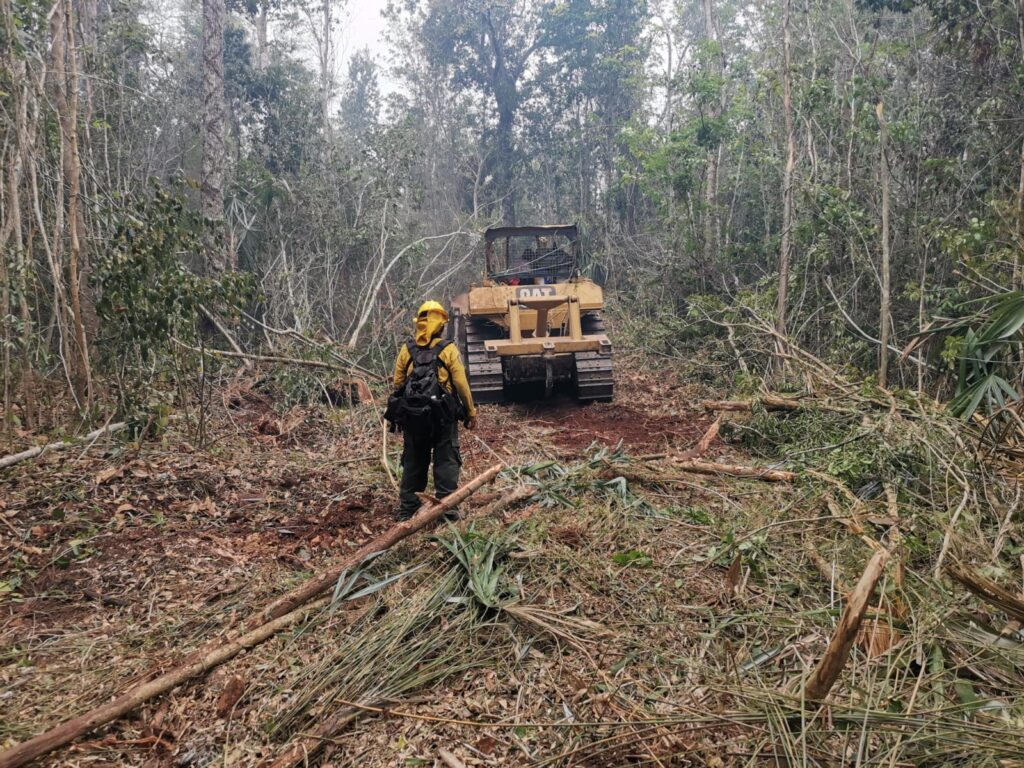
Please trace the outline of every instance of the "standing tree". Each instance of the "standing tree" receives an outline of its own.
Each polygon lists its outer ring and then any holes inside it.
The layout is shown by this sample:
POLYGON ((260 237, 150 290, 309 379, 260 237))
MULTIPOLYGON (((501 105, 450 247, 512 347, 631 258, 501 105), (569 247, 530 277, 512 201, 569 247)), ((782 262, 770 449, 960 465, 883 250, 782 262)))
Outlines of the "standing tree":
POLYGON ((422 25, 430 59, 446 68, 455 87, 475 87, 481 89, 492 102, 496 115, 491 168, 496 194, 501 202, 502 217, 506 224, 515 224, 518 193, 516 189, 516 148, 515 131, 517 116, 534 83, 531 74, 531 60, 547 40, 543 32, 544 13, 550 2, 536 3, 525 0, 498 2, 494 0, 438 0, 431 4, 422 25))
POLYGON ((315 52, 320 74, 319 90, 320 102, 320 115, 324 139, 329 143, 333 134, 330 118, 330 105, 335 94, 336 80, 336 48, 334 42, 334 31, 336 24, 334 7, 338 0, 321 0, 311 7, 302 6, 316 47, 315 52))
POLYGON ((707 85, 705 89, 707 115, 702 114, 702 129, 699 135, 707 151, 704 197, 704 219, 703 234, 704 268, 713 264, 718 250, 719 227, 717 199, 718 195, 720 154, 722 150, 721 129, 720 125, 725 108, 725 90, 724 77, 725 67, 724 54, 715 19, 712 0, 702 0, 702 10, 704 33, 702 57, 705 61, 707 85))
POLYGON ((348 65, 348 76, 344 86, 340 107, 340 115, 343 129, 359 142, 365 142, 376 126, 380 115, 381 101, 378 81, 377 66, 369 50, 364 48, 357 51, 352 55, 348 65))
POLYGON ((224 227, 224 184, 226 153, 224 134, 225 111, 224 92, 224 40, 225 0, 203 0, 203 44, 202 49, 203 81, 201 211, 207 222, 204 240, 204 266, 209 274, 218 274, 227 270, 231 262, 225 246, 224 227))
POLYGON ((69 253, 67 281, 74 341, 73 388, 79 407, 87 407, 91 403, 92 379, 88 336, 86 328, 86 308, 91 306, 88 281, 87 255, 83 251, 85 228, 81 197, 81 159, 79 146, 78 103, 79 84, 72 0, 65 0, 55 10, 51 23, 52 42, 51 53, 54 63, 55 96, 60 126, 63 179, 67 197, 67 224, 69 253))
POLYGON ((782 355, 787 331, 787 306, 793 230, 794 210, 793 175, 795 164, 795 135, 792 96, 791 31, 792 0, 785 0, 783 12, 783 54, 782 71, 783 93, 783 110, 786 145, 786 157, 782 181, 783 204, 781 241, 780 245, 778 279, 778 295, 776 321, 777 344, 780 364, 785 359, 782 355))
POLYGON ((881 191, 881 268, 880 272, 879 353, 878 380, 879 386, 883 388, 887 387, 889 349, 890 307, 891 278, 889 216, 890 198, 890 175, 888 155, 888 136, 883 104, 880 100, 876 106, 876 113, 879 125, 880 146, 879 151, 879 171, 881 191))

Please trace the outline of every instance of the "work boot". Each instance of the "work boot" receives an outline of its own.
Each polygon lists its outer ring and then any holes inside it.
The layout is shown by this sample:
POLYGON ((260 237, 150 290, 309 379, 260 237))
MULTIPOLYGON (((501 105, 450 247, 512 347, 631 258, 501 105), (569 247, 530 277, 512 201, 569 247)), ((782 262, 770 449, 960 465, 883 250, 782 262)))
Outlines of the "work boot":
POLYGON ((400 509, 395 513, 394 518, 396 522, 402 522, 410 520, 413 516, 414 513, 400 509))
POLYGON ((443 515, 443 521, 450 523, 454 523, 460 520, 461 516, 457 510, 450 510, 443 515))

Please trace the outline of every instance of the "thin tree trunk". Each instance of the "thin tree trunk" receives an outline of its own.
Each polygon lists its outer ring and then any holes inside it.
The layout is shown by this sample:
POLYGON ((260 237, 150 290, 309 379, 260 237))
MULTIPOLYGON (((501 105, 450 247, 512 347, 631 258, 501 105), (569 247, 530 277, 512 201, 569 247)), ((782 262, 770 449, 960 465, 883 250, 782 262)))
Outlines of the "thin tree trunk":
POLYGON ((890 245, 889 238, 890 176, 887 153, 887 127, 884 115, 884 104, 880 101, 876 106, 876 114, 879 122, 880 138, 879 170, 882 200, 881 219, 881 255, 882 253, 879 326, 879 339, 880 343, 878 377, 879 386, 883 388, 887 387, 890 328, 890 245))
POLYGON ((267 49, 268 39, 268 6, 269 0, 260 0, 259 9, 256 19, 257 55, 257 67, 258 71, 263 72, 266 70, 268 61, 267 49))
POLYGON ((784 341, 787 330, 787 315, 788 287, 790 268, 794 211, 793 188, 793 173, 795 165, 795 140, 792 102, 790 25, 792 6, 792 0, 785 0, 783 20, 783 105, 787 150, 782 182, 783 202, 783 214, 779 263, 779 279, 776 321, 778 362, 780 367, 784 366, 784 341))
POLYGON ((507 226, 516 226, 516 201, 513 192, 514 183, 513 176, 513 158, 514 152, 513 129, 513 116, 510 110, 499 109, 498 134, 498 151, 497 155, 498 169, 496 176, 499 183, 497 192, 501 197, 501 206, 503 223, 507 226))
POLYGON ((1024 248, 1024 142, 1022 142, 1019 159, 1018 201, 1016 225, 1015 230, 1017 246, 1014 250, 1011 288, 1015 291, 1021 290, 1022 284, 1022 273, 1020 259, 1020 253, 1024 248))
POLYGON ((78 142, 78 77, 75 44, 72 0, 64 0, 62 10, 53 14, 51 25, 55 91, 61 134, 63 179, 67 197, 67 225, 69 249, 67 288, 70 303, 72 332, 74 339, 71 364, 73 393, 79 408, 87 408, 91 401, 92 387, 88 340, 85 323, 83 293, 88 291, 88 286, 83 283, 83 272, 87 273, 82 244, 84 237, 84 223, 81 205, 81 166, 78 142))
MULTIPOLYGON (((0 240, 0 318, 2 353, 3 388, 4 430, 9 443, 13 438, 13 414, 11 389, 10 340, 10 324, 8 320, 10 316, 10 280, 6 254, 8 249, 4 247, 9 236, 5 231, 0 240)), ((8 192, 7 201, 0 192, 0 207, 9 208, 16 207, 17 203, 8 192)), ((9 161, 10 165, 9 175, 13 178, 15 161, 13 158, 9 161)), ((11 155, 17 153, 17 147, 13 147, 11 155)), ((4 221, 6 231, 8 222, 4 221)))
POLYGON ((333 65, 334 61, 332 31, 333 33, 332 0, 323 0, 323 20, 324 52, 323 89, 323 120, 325 136, 329 142, 332 136, 330 117, 330 102, 333 91, 334 77, 333 65))
MULTIPOLYGON (((3 400, 5 431, 9 441, 13 436, 13 420, 11 368, 11 274, 16 280, 22 278, 20 266, 23 242, 20 221, 20 186, 24 159, 25 125, 27 114, 28 82, 24 60, 17 60, 13 54, 13 49, 8 45, 3 63, 13 77, 14 88, 11 95, 14 123, 14 142, 8 145, 10 154, 5 158, 2 152, 0 157, 6 160, 7 175, 5 188, 0 190, 0 211, 4 212, 0 226, 0 323, 2 330, 3 400), (8 269, 7 252, 14 253, 12 269, 8 269)), ((2 11, 5 35, 9 39, 14 38, 15 30, 12 11, 7 0, 1 0, 0 7, 2 11)))
MULTIPOLYGON (((1024 141, 1022 141, 1019 159, 1018 198, 1017 218, 1015 231, 1016 235, 1017 246, 1014 250, 1012 279, 1011 286, 1013 291, 1021 290, 1022 284, 1020 253, 1024 246, 1024 141)), ((1024 59, 1024 0, 1018 0, 1017 5, 1018 40, 1019 54, 1024 59)))
MULTIPOLYGON (((717 142, 707 152, 704 195, 703 258, 703 267, 706 271, 716 262, 719 227, 717 200, 721 143, 717 142)), ((713 12, 712 0, 702 0, 705 39, 719 45, 713 12)), ((712 59, 715 63, 712 67, 712 74, 720 84, 724 70, 724 55, 720 49, 712 59)), ((725 104, 724 85, 718 101, 711 109, 710 119, 716 123, 724 111, 725 104)))
POLYGON ((225 272, 229 266, 224 233, 224 172, 226 156, 224 133, 224 34, 225 0, 203 0, 203 99, 201 211, 208 224, 204 230, 204 267, 210 275, 225 272))

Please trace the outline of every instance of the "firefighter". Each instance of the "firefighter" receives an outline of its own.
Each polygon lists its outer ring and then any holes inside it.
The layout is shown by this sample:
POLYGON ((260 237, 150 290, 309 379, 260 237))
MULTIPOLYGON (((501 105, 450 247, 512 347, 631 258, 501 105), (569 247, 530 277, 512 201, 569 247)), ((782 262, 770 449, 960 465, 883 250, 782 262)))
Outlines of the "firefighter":
MULTIPOLYGON (((477 413, 460 353, 455 343, 441 338, 449 315, 437 301, 427 301, 420 306, 415 320, 413 338, 399 350, 394 369, 394 393, 389 401, 387 417, 403 431, 404 443, 402 458, 403 475, 400 490, 400 504, 396 519, 406 520, 413 516, 422 503, 416 494, 425 491, 432 457, 435 497, 443 498, 457 489, 462 460, 459 448, 458 422, 462 420, 467 429, 475 429, 477 413)), ((458 520, 458 514, 452 510, 445 519, 458 520)))

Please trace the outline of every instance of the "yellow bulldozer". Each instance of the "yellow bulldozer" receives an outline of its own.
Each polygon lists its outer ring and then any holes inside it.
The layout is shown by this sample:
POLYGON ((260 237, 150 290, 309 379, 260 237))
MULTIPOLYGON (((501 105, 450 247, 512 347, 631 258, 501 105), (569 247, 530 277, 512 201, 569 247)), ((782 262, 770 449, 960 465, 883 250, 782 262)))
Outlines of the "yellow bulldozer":
POLYGON ((476 403, 493 403, 551 395, 556 390, 568 390, 580 401, 611 401, 613 397, 612 345, 606 334, 602 314, 604 306, 602 288, 582 273, 582 252, 577 225, 498 226, 485 230, 483 241, 486 270, 484 280, 453 299, 448 335, 458 346, 466 363, 470 386, 476 403))

